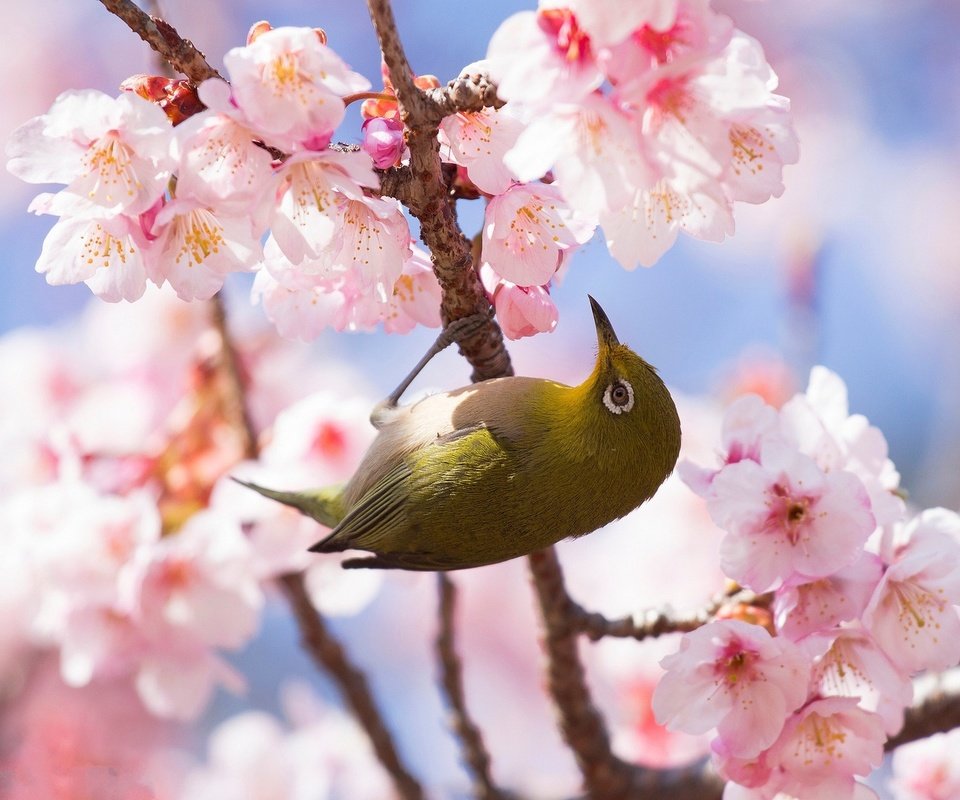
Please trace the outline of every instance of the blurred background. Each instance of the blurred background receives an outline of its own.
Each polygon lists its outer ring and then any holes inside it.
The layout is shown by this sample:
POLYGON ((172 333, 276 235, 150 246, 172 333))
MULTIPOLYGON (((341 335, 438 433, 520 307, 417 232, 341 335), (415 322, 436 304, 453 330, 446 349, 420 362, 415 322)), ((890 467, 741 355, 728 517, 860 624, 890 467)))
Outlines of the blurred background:
MULTIPOLYGON (((683 238, 654 268, 626 273, 594 241, 578 254, 554 297, 561 312, 557 332, 510 344, 517 372, 577 382, 593 360, 592 324, 585 296, 589 290, 604 306, 622 339, 644 355, 693 410, 753 386, 775 397, 804 388, 810 366, 821 363, 840 373, 849 388, 851 411, 864 414, 885 433, 904 485, 918 506, 960 507, 960 148, 960 6, 953 0, 776 0, 715 0, 714 5, 761 42, 793 106, 801 147, 800 163, 785 169, 786 194, 759 207, 737 206, 735 236, 718 246, 683 238)), ((60 91, 92 87, 111 93, 133 73, 158 71, 147 47, 95 1, 34 0, 0 6, 5 45, 0 60, 7 87, 0 109, 0 137, 48 107, 60 91)), ((506 780, 530 766, 530 751, 511 754, 509 725, 524 723, 546 733, 537 770, 553 774, 559 787, 570 782, 572 767, 551 731, 549 708, 539 699, 507 711, 503 691, 521 699, 540 688, 531 604, 521 564, 479 571, 466 580, 464 637, 476 671, 514 669, 513 689, 478 677, 470 687, 482 723, 493 727, 495 763, 506 780), (491 621, 514 610, 526 621, 506 633, 491 621), (513 588, 493 601, 482 585, 500 580, 513 588)), ((382 598, 342 630, 374 677, 416 767, 449 787, 463 784, 431 685, 430 642, 393 631, 399 606, 382 598)), ((243 43, 250 24, 266 16, 273 25, 313 25, 325 28, 331 45, 353 68, 377 83, 379 55, 364 4, 249 0, 161 0, 162 13, 219 68, 226 50, 243 43)), ((0 171, 0 331, 59 324, 93 302, 86 286, 50 287, 32 269, 51 218, 30 216, 24 209, 37 190, 0 171)), ((530 6, 508 0, 481 2, 395 0, 394 7, 412 66, 446 81, 484 54, 491 34, 507 15, 530 6)), ((205 729, 242 707, 277 708, 278 663, 285 675, 302 675, 330 695, 301 653, 285 606, 269 606, 263 634, 233 662, 252 677, 247 697, 219 696, 205 720, 205 729)), ((373 399, 386 393, 424 350, 434 333, 422 329, 408 336, 325 334, 312 350, 318 358, 349 365, 361 391, 373 399)), ((410 623, 429 637, 433 587, 423 576, 390 576, 402 610, 419 616, 410 623)), ((669 498, 645 517, 680 545, 685 521, 703 527, 702 513, 669 498)), ((573 561, 573 591, 586 594, 595 588, 602 550, 588 551, 576 543, 563 551, 573 561)), ((452 388, 467 381, 469 369, 450 351, 433 363, 417 387, 452 388)), ((646 577, 610 603, 615 614, 659 603, 667 589, 646 577)), ((613 716, 634 716, 617 741, 629 753, 631 736, 644 735, 648 755, 655 739, 636 712, 620 707, 613 716)), ((597 649, 607 653, 609 686, 629 671, 631 656, 616 644, 597 649)), ((230 299, 236 317, 252 317, 244 276, 231 276, 230 299)), ((483 210, 466 202, 460 215, 468 237, 477 231, 483 210)), ((359 141, 357 115, 349 115, 340 139, 359 141)), ((632 690, 640 709, 649 686, 638 679, 632 690)), ((649 547, 629 552, 640 562, 650 557, 649 547)), ((706 566, 689 583, 713 577, 706 566)))

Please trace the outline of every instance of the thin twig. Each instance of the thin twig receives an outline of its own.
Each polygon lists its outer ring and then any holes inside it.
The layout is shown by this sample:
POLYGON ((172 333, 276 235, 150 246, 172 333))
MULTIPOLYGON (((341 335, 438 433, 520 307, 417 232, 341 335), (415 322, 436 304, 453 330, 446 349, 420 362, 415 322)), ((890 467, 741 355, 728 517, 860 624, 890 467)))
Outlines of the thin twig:
MULTIPOLYGON (((414 84, 412 71, 402 46, 389 0, 368 0, 368 6, 388 71, 397 96, 410 155, 410 182, 403 190, 403 201, 421 224, 421 238, 430 250, 435 272, 442 289, 441 315, 445 323, 462 318, 487 313, 490 305, 474 268, 470 243, 459 228, 455 207, 442 173, 437 132, 440 119, 435 101, 414 84)), ((479 381, 513 374, 500 327, 492 319, 476 333, 459 343, 461 352, 473 368, 472 380, 479 381)))
POLYGON ((491 761, 479 728, 473 721, 467 708, 463 680, 463 665, 456 649, 454 619, 457 595, 456 585, 444 572, 437 574, 439 598, 438 611, 439 627, 436 643, 436 649, 440 670, 440 680, 451 714, 452 727, 462 746, 465 762, 472 779, 475 797, 485 800, 506 800, 507 796, 494 784, 490 772, 491 761))
POLYGON ((594 642, 606 637, 631 638, 640 641, 670 633, 690 632, 710 622, 722 609, 740 605, 767 607, 772 599, 772 595, 758 595, 751 591, 737 588, 734 592, 726 592, 719 594, 704 607, 686 616, 679 616, 671 609, 651 609, 639 614, 610 620, 600 613, 588 611, 571 600, 570 611, 572 625, 594 642))
MULTIPOLYGON (((350 660, 344 649, 328 629, 324 619, 311 602, 304 585, 302 573, 281 576, 279 582, 289 600, 300 630, 305 649, 317 665, 328 672, 371 741, 377 758, 392 778, 399 794, 405 800, 421 800, 424 796, 421 786, 404 765, 372 695, 364 675, 350 660)), ((246 385, 228 327, 224 304, 219 294, 210 301, 212 321, 221 338, 220 366, 232 389, 233 405, 232 420, 243 437, 244 452, 248 458, 256 458, 259 451, 256 432, 251 421, 246 402, 246 385)))
POLYGON ((304 586, 302 574, 283 575, 279 580, 291 604, 300 627, 304 647, 316 664, 326 670, 335 680, 345 699, 370 739, 377 757, 391 776, 401 797, 407 800, 422 800, 424 793, 419 783, 408 771, 402 762, 390 734, 376 705, 364 674, 352 664, 343 648, 331 634, 322 616, 316 611, 304 586))
POLYGON ((174 28, 163 20, 149 15, 129 0, 99 0, 108 10, 126 23, 128 27, 165 59, 172 67, 197 84, 208 78, 220 77, 219 73, 209 64, 203 54, 189 41, 180 36, 174 28))
POLYGON ((576 760, 584 780, 584 787, 592 800, 617 800, 628 797, 634 776, 632 768, 613 754, 604 720, 593 704, 578 650, 578 630, 573 621, 572 604, 564 586, 563 571, 553 547, 532 553, 528 558, 534 586, 541 608, 545 630, 544 645, 547 656, 547 685, 558 712, 561 731, 576 760))

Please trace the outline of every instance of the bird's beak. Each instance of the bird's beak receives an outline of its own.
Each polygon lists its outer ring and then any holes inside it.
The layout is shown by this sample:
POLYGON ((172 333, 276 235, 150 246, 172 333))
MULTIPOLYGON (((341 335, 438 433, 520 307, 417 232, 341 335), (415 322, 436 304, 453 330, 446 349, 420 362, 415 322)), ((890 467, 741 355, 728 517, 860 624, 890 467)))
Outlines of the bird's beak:
POLYGON ((618 338, 605 312, 593 297, 588 295, 595 322, 598 342, 601 352, 605 352, 620 344, 618 338))

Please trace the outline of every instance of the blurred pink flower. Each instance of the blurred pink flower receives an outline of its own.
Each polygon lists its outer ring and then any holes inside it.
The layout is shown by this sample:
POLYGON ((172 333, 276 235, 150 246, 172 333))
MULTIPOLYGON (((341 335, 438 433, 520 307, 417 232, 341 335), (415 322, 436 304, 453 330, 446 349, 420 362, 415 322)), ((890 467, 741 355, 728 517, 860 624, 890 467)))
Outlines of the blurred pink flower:
POLYGON ((949 732, 936 734, 895 748, 892 759, 892 777, 890 784, 895 800, 952 800, 960 795, 960 763, 956 756, 960 743, 960 728, 949 732))

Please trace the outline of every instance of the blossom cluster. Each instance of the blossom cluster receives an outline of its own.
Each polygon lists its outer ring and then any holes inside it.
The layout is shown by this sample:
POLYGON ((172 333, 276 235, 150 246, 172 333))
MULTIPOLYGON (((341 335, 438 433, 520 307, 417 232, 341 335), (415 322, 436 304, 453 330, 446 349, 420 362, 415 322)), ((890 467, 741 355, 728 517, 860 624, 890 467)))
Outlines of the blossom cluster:
MULTIPOLYGON (((0 373, 9 389, 0 401, 0 444, 7 456, 0 471, 0 523, 5 531, 0 548, 0 605, 6 618, 0 643, 0 685, 12 693, 18 664, 29 658, 56 658, 61 680, 69 687, 115 684, 131 686, 148 712, 158 718, 192 719, 202 712, 217 685, 238 691, 245 683, 223 656, 246 645, 258 630, 267 587, 280 574, 303 571, 309 594, 328 615, 356 613, 377 594, 379 576, 345 573, 337 561, 308 554, 318 527, 291 510, 251 496, 224 477, 244 456, 215 361, 218 343, 203 314, 181 305, 170 291, 151 289, 136 309, 99 305, 70 336, 26 333, 0 339, 0 373)), ((299 399, 273 384, 306 386, 320 382, 276 345, 258 353, 241 353, 254 382, 249 401, 263 429, 275 418, 259 469, 339 482, 354 468, 372 432, 363 401, 345 402, 328 391, 299 399)))
POLYGON ((929 509, 909 519, 899 492, 899 479, 881 433, 861 415, 849 415, 845 386, 835 374, 817 366, 805 394, 795 396, 777 410, 750 394, 735 401, 725 415, 719 466, 709 469, 684 462, 681 476, 705 501, 713 519, 726 533, 720 545, 721 566, 729 578, 757 593, 772 593, 771 611, 747 609, 737 618, 719 619, 684 636, 679 651, 662 661, 666 672, 652 699, 658 719, 672 729, 693 733, 717 732, 711 748, 720 773, 729 780, 725 798, 768 800, 775 797, 863 797, 871 791, 856 781, 881 763, 884 741, 902 727, 904 709, 912 697, 911 677, 924 670, 941 670, 960 662, 960 516, 944 509, 929 509))
POLYGON ((309 339, 327 324, 338 329, 370 329, 382 321, 388 330, 406 332, 418 323, 439 326, 439 288, 424 253, 412 246, 408 225, 396 201, 375 196, 379 181, 368 153, 327 147, 346 110, 342 97, 368 89, 369 83, 345 64, 313 29, 254 29, 248 44, 225 55, 231 83, 210 78, 197 91, 206 109, 174 125, 157 105, 134 92, 150 93, 150 83, 132 78, 117 98, 93 90, 64 92, 47 113, 20 126, 8 142, 9 170, 26 181, 67 184, 60 192, 40 194, 30 209, 61 217, 47 237, 36 268, 53 284, 86 282, 102 299, 134 301, 143 295, 147 281, 170 285, 182 300, 205 300, 220 290, 228 273, 257 271, 253 292, 284 335, 309 339))
MULTIPOLYGON (((211 78, 199 86, 193 102, 167 80, 131 78, 116 99, 92 90, 62 93, 47 113, 22 125, 8 141, 9 170, 27 182, 66 184, 59 192, 38 195, 30 210, 60 217, 47 237, 36 268, 53 284, 84 282, 102 299, 134 301, 142 296, 147 282, 170 285, 183 300, 206 300, 219 290, 230 272, 257 272, 252 292, 283 336, 312 340, 324 328, 405 332, 417 324, 439 326, 440 289, 426 254, 415 246, 400 203, 381 195, 376 171, 409 163, 398 107, 387 75, 382 94, 364 102, 361 148, 330 145, 349 101, 367 93, 370 84, 328 47, 322 31, 254 25, 245 45, 225 54, 229 82, 211 78)), ((618 4, 545 5, 507 19, 491 40, 487 60, 464 69, 490 71, 506 106, 449 115, 440 125, 441 158, 457 167, 459 187, 485 198, 486 210, 477 269, 508 337, 516 338, 554 329, 558 316, 549 288, 573 253, 602 227, 610 252, 627 268, 656 261, 682 231, 717 241, 733 231, 732 202, 759 203, 782 192, 781 167, 797 157, 786 100, 772 93, 777 81, 759 46, 703 0, 659 0, 622 10, 618 4)), ((436 78, 420 76, 418 86, 437 87, 436 78)))

